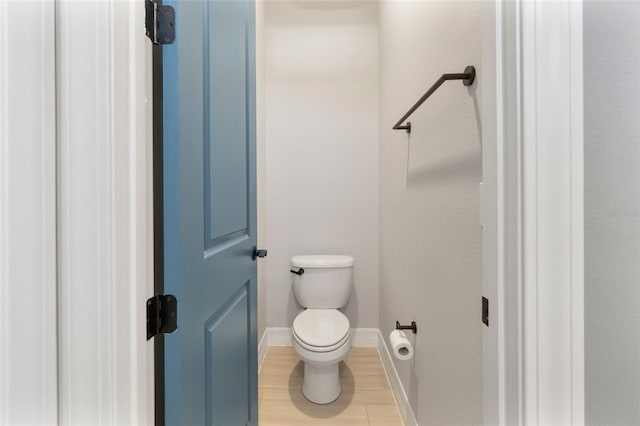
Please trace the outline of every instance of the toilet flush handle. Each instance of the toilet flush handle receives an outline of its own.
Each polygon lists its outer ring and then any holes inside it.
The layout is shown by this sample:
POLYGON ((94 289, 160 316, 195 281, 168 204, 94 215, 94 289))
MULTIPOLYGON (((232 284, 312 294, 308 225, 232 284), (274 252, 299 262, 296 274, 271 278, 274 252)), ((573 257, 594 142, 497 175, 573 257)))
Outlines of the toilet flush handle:
POLYGON ((297 271, 293 270, 293 269, 289 271, 292 273, 297 275, 301 275, 305 272, 303 268, 299 268, 297 271))

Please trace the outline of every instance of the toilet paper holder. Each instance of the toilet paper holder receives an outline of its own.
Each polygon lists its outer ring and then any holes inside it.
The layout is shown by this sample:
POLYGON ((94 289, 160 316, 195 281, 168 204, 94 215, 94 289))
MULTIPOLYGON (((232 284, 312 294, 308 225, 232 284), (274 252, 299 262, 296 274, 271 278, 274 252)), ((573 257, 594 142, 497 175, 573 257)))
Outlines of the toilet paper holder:
POLYGON ((412 330, 413 334, 416 334, 417 332, 417 325, 415 321, 413 321, 412 320, 411 325, 402 325, 398 322, 400 321, 396 321, 396 329, 401 330, 412 330))

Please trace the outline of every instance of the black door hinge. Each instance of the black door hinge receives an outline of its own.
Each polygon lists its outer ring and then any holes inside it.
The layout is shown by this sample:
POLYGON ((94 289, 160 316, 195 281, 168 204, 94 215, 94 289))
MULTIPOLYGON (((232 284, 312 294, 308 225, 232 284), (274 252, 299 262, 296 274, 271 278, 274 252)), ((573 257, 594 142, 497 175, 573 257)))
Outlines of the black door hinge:
POLYGON ((147 300, 147 341, 158 334, 171 333, 177 329, 177 300, 175 296, 171 295, 157 295, 147 300))
POLYGON ((486 297, 482 297, 482 321, 488 328, 489 324, 489 301, 486 297))
POLYGON ((175 9, 171 6, 164 6, 152 0, 145 0, 145 8, 146 12, 145 23, 146 34, 152 42, 152 43, 157 45, 162 44, 171 44, 175 39, 175 9))

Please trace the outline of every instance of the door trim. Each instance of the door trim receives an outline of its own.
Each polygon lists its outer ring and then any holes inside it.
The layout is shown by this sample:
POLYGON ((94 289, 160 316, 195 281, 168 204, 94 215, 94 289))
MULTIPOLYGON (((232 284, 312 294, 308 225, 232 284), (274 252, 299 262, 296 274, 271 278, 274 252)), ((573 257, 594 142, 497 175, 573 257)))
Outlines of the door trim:
POLYGON ((55 8, 52 2, 43 0, 28 2, 0 2, 0 140, 0 424, 56 424, 58 417, 56 316, 56 134, 55 111, 55 8))
POLYGON ((58 139, 58 228, 59 380, 59 424, 153 424, 153 344, 146 341, 146 300, 153 294, 152 163, 151 141, 150 86, 150 43, 144 35, 144 1, 105 0, 79 3, 60 2, 56 4, 57 104, 58 139))
MULTIPOLYGON (((479 73, 483 92, 482 101, 483 120, 482 131, 483 181, 481 191, 480 221, 483 228, 483 296, 489 298, 489 326, 481 325, 483 332, 483 373, 484 425, 515 425, 522 424, 522 305, 522 286, 521 269, 522 239, 520 228, 522 223, 521 186, 521 141, 519 137, 520 70, 519 61, 519 2, 496 1, 484 3, 482 68, 479 73)), ((478 323, 481 318, 480 299, 478 305, 478 323)))
POLYGON ((523 324, 524 424, 584 425, 584 329, 583 110, 582 1, 550 2, 538 0, 521 2, 521 27, 520 31, 522 110, 521 125, 523 182, 523 283, 524 287, 523 324))
POLYGON ((558 424, 579 425, 584 423, 584 318, 583 197, 582 1, 547 2, 543 0, 490 2, 485 8, 486 34, 482 77, 485 118, 483 124, 484 234, 484 292, 492 300, 490 316, 491 326, 484 334, 484 420, 486 425, 558 424))

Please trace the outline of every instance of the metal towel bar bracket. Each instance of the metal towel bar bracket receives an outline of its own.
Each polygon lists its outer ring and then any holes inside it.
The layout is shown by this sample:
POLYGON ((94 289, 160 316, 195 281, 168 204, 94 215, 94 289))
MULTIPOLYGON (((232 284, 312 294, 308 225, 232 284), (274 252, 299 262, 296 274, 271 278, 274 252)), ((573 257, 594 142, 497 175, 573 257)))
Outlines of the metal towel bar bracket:
POLYGON ((402 325, 398 322, 400 321, 396 321, 396 329, 399 330, 412 330, 413 334, 417 334, 417 325, 415 321, 413 321, 412 320, 411 325, 402 325))
POLYGON ((406 125, 402 125, 409 117, 411 115, 446 81, 451 80, 463 80, 464 86, 469 86, 474 83, 476 74, 475 67, 470 65, 465 68, 464 73, 457 73, 443 74, 427 91, 392 128, 395 130, 406 130, 407 134, 411 132, 411 123, 407 121, 406 125))

